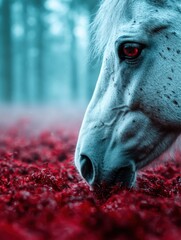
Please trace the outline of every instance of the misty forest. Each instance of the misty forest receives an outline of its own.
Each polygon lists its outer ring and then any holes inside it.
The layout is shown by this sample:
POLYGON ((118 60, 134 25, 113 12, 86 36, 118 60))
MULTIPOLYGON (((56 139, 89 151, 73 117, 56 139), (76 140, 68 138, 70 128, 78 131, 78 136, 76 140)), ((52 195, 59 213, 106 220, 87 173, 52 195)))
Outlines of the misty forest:
POLYGON ((4 0, 0 0, 0 29, 1 33, 0 44, 0 103, 11 104, 26 104, 30 105, 39 104, 52 104, 57 105, 67 103, 87 103, 91 97, 97 78, 99 70, 99 63, 95 60, 91 60, 91 37, 89 27, 97 8, 98 0, 4 0))

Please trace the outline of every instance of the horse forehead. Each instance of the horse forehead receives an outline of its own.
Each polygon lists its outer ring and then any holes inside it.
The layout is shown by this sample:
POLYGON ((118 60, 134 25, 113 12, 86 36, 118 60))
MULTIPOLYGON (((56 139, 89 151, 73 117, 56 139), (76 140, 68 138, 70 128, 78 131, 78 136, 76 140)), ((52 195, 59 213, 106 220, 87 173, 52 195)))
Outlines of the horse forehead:
POLYGON ((132 4, 128 4, 123 12, 122 12, 120 21, 122 25, 132 22, 135 24, 138 23, 141 25, 145 25, 149 26, 150 25, 154 25, 156 21, 157 22, 166 21, 171 23, 171 20, 176 20, 180 19, 181 13, 181 12, 177 6, 174 2, 175 1, 171 1, 171 3, 169 6, 165 4, 165 6, 159 7, 154 4, 150 4, 150 2, 158 2, 156 3, 163 2, 167 2, 164 0, 165 1, 156 0, 158 1, 151 0, 147 1, 149 0, 142 1, 144 0, 139 0, 137 1, 133 1, 132 4))
POLYGON ((139 31, 143 31, 146 33, 151 33, 160 29, 173 28, 178 31, 181 31, 180 25, 181 23, 181 13, 174 11, 171 9, 159 9, 161 10, 156 9, 156 10, 149 7, 147 10, 141 12, 139 10, 134 13, 130 19, 125 17, 126 16, 122 16, 119 23, 119 27, 115 28, 115 34, 118 38, 119 37, 121 33, 128 32, 130 31, 139 33, 139 31))
POLYGON ((126 16, 126 18, 132 18, 135 14, 138 15, 145 15, 148 17, 150 12, 151 13, 154 14, 154 12, 159 14, 164 12, 166 13, 170 11, 176 11, 179 13, 181 13, 180 6, 181 8, 181 3, 178 3, 181 1, 167 0, 127 0, 126 2, 125 0, 124 11, 122 11, 122 14, 126 16))

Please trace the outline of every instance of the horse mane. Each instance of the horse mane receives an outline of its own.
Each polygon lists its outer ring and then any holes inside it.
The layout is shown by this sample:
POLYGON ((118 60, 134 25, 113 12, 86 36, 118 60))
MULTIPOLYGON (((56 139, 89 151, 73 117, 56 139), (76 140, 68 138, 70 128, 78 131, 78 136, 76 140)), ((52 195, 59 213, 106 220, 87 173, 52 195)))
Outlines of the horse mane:
MULTIPOLYGON (((102 56, 109 40, 112 32, 113 26, 119 26, 119 22, 122 14, 127 10, 130 4, 131 7, 132 3, 138 1, 136 0, 101 0, 99 8, 94 20, 92 24, 91 25, 92 41, 93 49, 93 56, 95 57, 102 56)), ((171 6, 170 3, 180 12, 180 1, 176 0, 145 0, 147 3, 151 5, 159 8, 160 7, 171 6)))
POLYGON ((121 0, 101 0, 99 8, 94 20, 92 24, 91 25, 92 40, 93 50, 93 55, 96 57, 103 54, 104 51, 109 39, 110 34, 112 30, 113 25, 115 25, 119 18, 120 14, 120 10, 123 8, 125 0, 119 1, 121 0))

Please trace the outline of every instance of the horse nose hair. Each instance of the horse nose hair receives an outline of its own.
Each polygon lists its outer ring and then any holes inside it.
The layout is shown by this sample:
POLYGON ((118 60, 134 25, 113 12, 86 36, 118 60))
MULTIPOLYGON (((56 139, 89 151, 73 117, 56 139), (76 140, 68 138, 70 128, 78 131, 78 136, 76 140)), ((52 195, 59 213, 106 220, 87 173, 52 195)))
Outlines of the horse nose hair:
POLYGON ((88 183, 88 184, 92 185, 94 183, 95 179, 95 169, 93 164, 89 157, 88 157, 85 155, 81 155, 80 164, 80 171, 82 176, 88 183))

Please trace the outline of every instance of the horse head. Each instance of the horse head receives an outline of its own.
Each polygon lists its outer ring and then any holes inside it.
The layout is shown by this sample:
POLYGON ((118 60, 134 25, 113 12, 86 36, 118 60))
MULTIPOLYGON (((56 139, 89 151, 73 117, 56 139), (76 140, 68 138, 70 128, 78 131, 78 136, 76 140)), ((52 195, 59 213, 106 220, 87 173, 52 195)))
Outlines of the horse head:
POLYGON ((93 96, 86 111, 80 131, 75 156, 75 165, 80 173, 90 185, 98 185, 104 183, 111 185, 118 183, 131 187, 134 184, 137 170, 145 166, 166 151, 176 139, 180 133, 181 127, 181 9, 181 1, 173 0, 104 0, 101 5, 95 20, 97 48, 103 51, 103 58, 101 70, 93 96))

